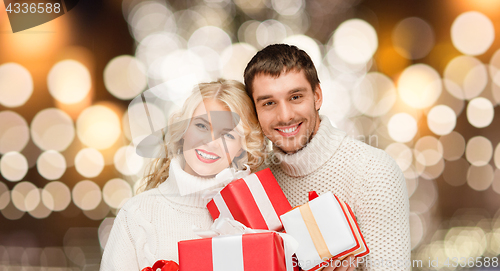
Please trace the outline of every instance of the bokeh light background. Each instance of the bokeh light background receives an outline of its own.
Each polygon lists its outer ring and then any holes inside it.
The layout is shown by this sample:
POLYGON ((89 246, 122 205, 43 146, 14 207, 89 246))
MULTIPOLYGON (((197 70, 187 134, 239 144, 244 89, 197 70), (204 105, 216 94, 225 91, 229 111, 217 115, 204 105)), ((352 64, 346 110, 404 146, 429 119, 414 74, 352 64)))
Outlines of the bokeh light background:
MULTIPOLYGON (((253 55, 268 44, 283 42, 296 45, 309 53, 317 67, 323 90, 324 102, 320 112, 351 136, 373 146, 386 150, 397 162, 405 174, 410 201, 411 219, 412 260, 423 260, 423 267, 413 270, 429 270, 426 260, 440 258, 439 270, 468 269, 444 265, 445 257, 498 257, 500 252, 500 72, 500 0, 384 1, 338 0, 190 0, 147 0, 83 1, 69 13, 48 23, 13 35, 3 5, 0 9, 0 270, 41 270, 50 267, 59 270, 98 270, 101 256, 115 215, 126 200, 133 196, 149 160, 135 154, 133 137, 129 127, 144 123, 129 123, 128 105, 132 99, 147 89, 191 75, 200 83, 221 77, 242 80, 243 69, 253 55)), ((165 115, 151 104, 150 110, 158 116, 165 115)))

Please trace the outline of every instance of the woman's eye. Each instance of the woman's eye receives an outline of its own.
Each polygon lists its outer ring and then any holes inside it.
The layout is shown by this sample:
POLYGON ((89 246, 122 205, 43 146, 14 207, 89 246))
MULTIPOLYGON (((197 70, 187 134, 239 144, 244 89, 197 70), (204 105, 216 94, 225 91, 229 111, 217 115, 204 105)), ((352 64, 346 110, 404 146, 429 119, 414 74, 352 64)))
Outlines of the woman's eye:
POLYGON ((198 126, 197 127, 202 129, 207 130, 207 126, 201 123, 198 123, 194 125, 198 126))
POLYGON ((225 135, 225 136, 231 139, 235 139, 236 138, 232 135, 228 133, 226 134, 225 135))

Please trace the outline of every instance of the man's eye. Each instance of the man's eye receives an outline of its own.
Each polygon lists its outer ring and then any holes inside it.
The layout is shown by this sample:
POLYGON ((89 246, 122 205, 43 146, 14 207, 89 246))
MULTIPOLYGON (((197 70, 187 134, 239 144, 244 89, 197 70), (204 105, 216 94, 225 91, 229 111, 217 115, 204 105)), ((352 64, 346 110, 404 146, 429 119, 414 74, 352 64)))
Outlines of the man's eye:
POLYGON ((270 102, 272 101, 264 103, 264 106, 269 106, 273 104, 275 102, 270 102))
POLYGON ((207 130, 207 126, 201 123, 198 123, 194 125, 198 126, 197 127, 202 129, 207 130))
POLYGON ((292 96, 291 100, 292 98, 292 100, 296 100, 300 98, 300 96, 298 95, 294 95, 296 96, 292 96))

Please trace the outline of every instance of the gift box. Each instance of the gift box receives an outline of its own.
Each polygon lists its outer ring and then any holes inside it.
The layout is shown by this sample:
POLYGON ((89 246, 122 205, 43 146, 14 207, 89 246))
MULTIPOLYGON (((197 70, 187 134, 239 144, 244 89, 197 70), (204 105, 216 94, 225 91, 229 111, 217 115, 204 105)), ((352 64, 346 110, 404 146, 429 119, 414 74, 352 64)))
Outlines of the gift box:
POLYGON ((342 207, 343 203, 334 195, 330 191, 280 216, 286 232, 297 240, 299 244, 299 248, 295 252, 299 262, 299 266, 304 270, 317 270, 328 264, 330 260, 338 258, 341 259, 350 254, 357 253, 361 247, 360 242, 360 238, 356 238, 356 233, 358 229, 350 220, 354 220, 346 209, 342 207))
POLYGON ((214 220, 220 216, 236 220, 253 229, 262 229, 276 231, 280 231, 283 227, 279 217, 292 208, 269 168, 257 172, 249 175, 243 178, 233 181, 227 185, 218 193, 213 198, 207 205, 208 210, 214 220))
POLYGON ((264 270, 269 271, 286 271, 286 266, 284 246, 282 238, 276 232, 266 232, 262 233, 257 233, 217 236, 218 237, 189 240, 178 242, 179 262, 179 271, 260 271, 264 270))
MULTIPOLYGON (((339 200, 345 213, 349 214, 348 215, 348 218, 350 223, 354 229, 355 237, 360 245, 360 248, 359 248, 351 253, 353 255, 357 258, 359 257, 363 257, 369 254, 369 249, 362 234, 358 224, 355 216, 352 210, 349 205, 341 200, 339 200)), ((346 255, 342 257, 345 257, 349 255, 346 255)))

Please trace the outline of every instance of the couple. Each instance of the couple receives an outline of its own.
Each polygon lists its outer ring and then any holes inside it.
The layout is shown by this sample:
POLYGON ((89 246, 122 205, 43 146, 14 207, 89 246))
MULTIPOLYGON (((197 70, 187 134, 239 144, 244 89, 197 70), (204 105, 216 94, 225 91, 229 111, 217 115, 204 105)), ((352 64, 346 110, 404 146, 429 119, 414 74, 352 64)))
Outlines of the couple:
MULTIPOLYGON (((171 117, 165 139, 166 158, 159 159, 148 176, 145 191, 129 200, 117 215, 103 255, 101 270, 140 270, 161 259, 178 261, 177 241, 198 238, 192 231, 193 226, 203 229, 210 228, 212 220, 206 206, 209 200, 203 196, 205 191, 225 186, 228 180, 224 180, 222 171, 232 170, 233 176, 249 170, 254 171, 269 166, 292 206, 298 206, 308 201, 308 191, 315 191, 320 194, 331 191, 352 207, 371 253, 357 264, 361 270, 409 270, 406 265, 410 260, 409 207, 406 185, 402 172, 392 158, 383 151, 348 137, 346 133, 333 127, 325 116, 320 116, 318 112, 322 102, 322 92, 316 70, 309 56, 297 47, 283 44, 276 44, 267 47, 257 53, 247 65, 244 75, 246 87, 239 82, 227 80, 201 84, 186 101, 180 113, 171 117), (273 151, 267 158, 264 146, 264 134, 273 144, 273 151)), ((353 271, 355 266, 347 267, 350 257, 343 262, 323 270, 353 271)))

